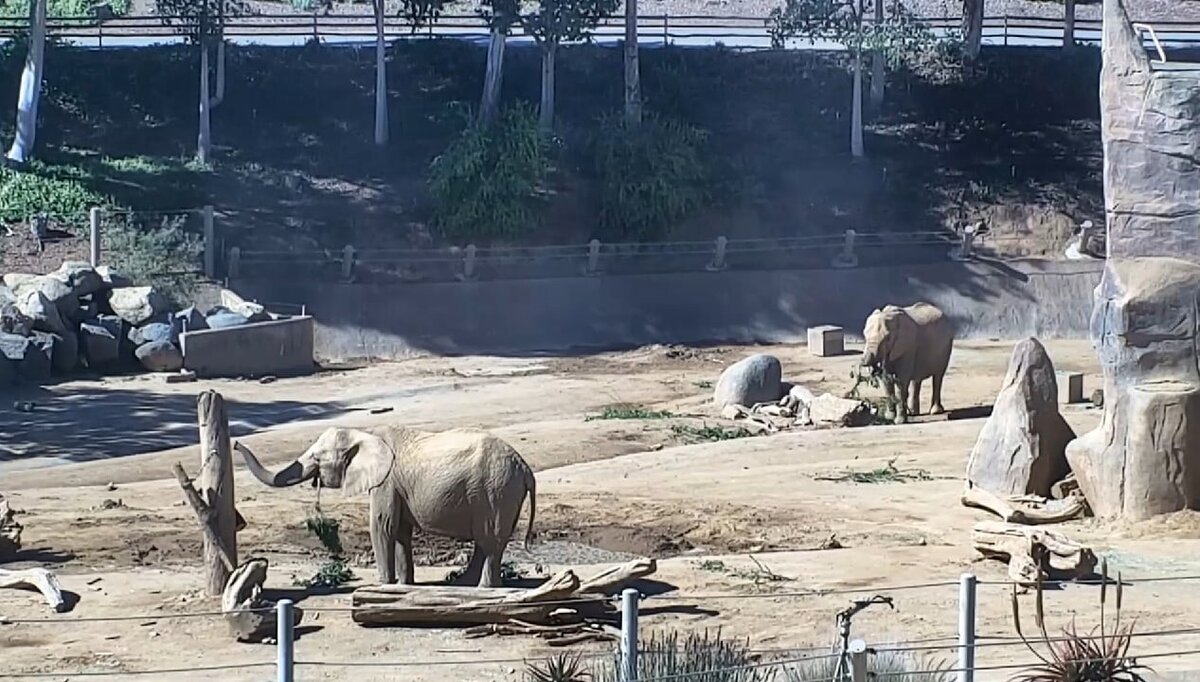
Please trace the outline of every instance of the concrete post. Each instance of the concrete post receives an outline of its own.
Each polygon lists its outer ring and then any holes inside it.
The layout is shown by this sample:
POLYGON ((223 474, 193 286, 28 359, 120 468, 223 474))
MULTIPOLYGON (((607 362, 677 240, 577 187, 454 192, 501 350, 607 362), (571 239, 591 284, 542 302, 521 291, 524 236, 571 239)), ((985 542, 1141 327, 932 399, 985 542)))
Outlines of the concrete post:
POLYGON ((277 682, 294 682, 294 624, 293 601, 286 599, 282 599, 276 604, 277 616, 277 682))
POLYGON ((976 223, 964 227, 959 251, 955 260, 970 260, 973 256, 973 242, 981 225, 980 223, 976 223))
POLYGON ((844 240, 841 252, 833 259, 832 266, 836 268, 850 268, 858 265, 858 258, 854 251, 856 238, 856 231, 852 229, 847 229, 844 234, 844 240))
POLYGON ((93 268, 100 265, 101 251, 101 231, 102 209, 99 207, 92 207, 89 212, 90 238, 90 262, 93 268))
POLYGON ((205 276, 210 279, 215 279, 216 259, 216 251, 217 245, 215 236, 214 207, 211 205, 205 205, 202 210, 204 242, 204 260, 205 276))
POLYGON ((468 244, 465 248, 463 267, 462 279, 467 280, 472 280, 475 276, 476 257, 477 249, 474 244, 468 244))
POLYGON ((595 275, 598 273, 600 256, 601 244, 600 240, 596 239, 592 239, 589 243, 588 260, 585 272, 586 275, 595 275))
POLYGON ((976 617, 977 578, 972 574, 966 573, 961 576, 960 582, 959 626, 958 673, 957 682, 974 682, 976 617))
POLYGON ((355 250, 353 246, 348 244, 343 248, 342 271, 342 275, 343 279, 350 279, 353 273, 355 250))
POLYGON ((710 271, 719 271, 723 270, 727 267, 726 262, 726 255, 728 239, 724 236, 718 236, 715 242, 715 249, 713 259, 706 269, 710 271))
POLYGON ((850 643, 848 650, 850 662, 851 682, 867 682, 868 678, 868 656, 866 644, 863 640, 855 640, 850 643))
POLYGON ((638 678, 638 604, 639 594, 637 590, 628 587, 622 592, 621 627, 621 682, 637 682, 638 678))
POLYGON ((235 246, 230 249, 228 266, 227 267, 227 276, 230 278, 237 278, 240 273, 240 247, 235 246))

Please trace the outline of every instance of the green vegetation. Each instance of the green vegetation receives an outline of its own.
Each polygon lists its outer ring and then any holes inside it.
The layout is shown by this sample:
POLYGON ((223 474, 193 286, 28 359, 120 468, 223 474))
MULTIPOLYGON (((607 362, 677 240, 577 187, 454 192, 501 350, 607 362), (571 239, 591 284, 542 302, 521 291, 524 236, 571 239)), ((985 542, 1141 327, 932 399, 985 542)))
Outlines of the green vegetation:
POLYGON ((813 480, 841 482, 851 482, 865 484, 904 483, 915 481, 929 481, 937 479, 924 469, 903 470, 896 468, 894 459, 888 461, 885 466, 865 471, 848 471, 838 474, 815 476, 813 480))
MULTIPOLYGON (((528 575, 514 562, 504 560, 501 564, 501 582, 515 582, 524 579, 528 575)), ((460 579, 465 573, 465 568, 456 568, 447 572, 443 579, 443 583, 450 584, 460 579)))
MULTIPOLYGON (((653 631, 639 640, 638 679, 643 680, 667 679, 672 680, 702 679, 708 682, 768 682, 773 679, 774 671, 769 665, 762 665, 744 642, 732 641, 722 638, 720 631, 682 634, 673 630, 668 632, 653 631)), ((621 678, 619 657, 601 660, 592 674, 594 682, 616 682, 621 678)))
MULTIPOLYGON (((918 682, 951 682, 954 678, 952 674, 946 671, 950 668, 945 662, 930 660, 901 652, 888 652, 879 654, 872 654, 869 658, 869 671, 868 676, 877 679, 900 679, 918 682)), ((784 668, 784 678, 786 682, 823 682, 835 679, 837 659, 831 656, 814 656, 811 660, 789 665, 784 668)))
POLYGON ((106 197, 88 187, 81 178, 83 172, 81 168, 53 166, 35 160, 27 170, 16 170, 0 166, 0 222, 21 222, 33 215, 42 213, 59 222, 64 222, 81 227, 85 224, 90 207, 109 203, 106 197))
POLYGON ((529 232, 538 225, 545 192, 543 184, 551 169, 550 146, 538 131, 536 115, 530 107, 522 105, 505 108, 496 124, 487 126, 471 123, 449 146, 443 154, 435 158, 430 168, 429 189, 433 203, 432 224, 451 239, 469 239, 479 237, 518 237, 529 232))
POLYGON ((669 419, 676 415, 666 410, 652 410, 636 405, 622 404, 620 405, 612 405, 604 407, 598 415, 588 415, 584 421, 609 420, 648 420, 669 419))
POLYGON ((728 428, 706 425, 698 427, 690 425, 674 425, 670 428, 674 434, 694 442, 715 442, 750 437, 755 436, 753 432, 743 427, 728 428))
POLYGON ((773 589, 781 583, 790 582, 794 579, 776 573, 753 556, 747 556, 754 565, 752 569, 741 569, 731 568, 722 561, 709 559, 698 562, 696 567, 709 572, 726 574, 741 579, 750 581, 756 589, 761 590, 773 589))
MULTIPOLYGON (((93 17, 102 18, 107 12, 102 13, 92 8, 107 6, 113 16, 121 16, 127 13, 129 9, 129 0, 108 0, 102 3, 98 3, 91 0, 48 0, 47 9, 47 17, 52 19, 59 18, 86 18, 93 17)), ((6 19, 15 18, 26 19, 29 15, 29 0, 0 0, 0 18, 6 19)))
POLYGON ((316 537, 329 554, 328 558, 312 577, 295 581, 295 585, 306 588, 335 588, 354 580, 355 576, 349 568, 343 555, 343 548, 340 538, 338 521, 325 515, 319 511, 305 520, 306 529, 316 537))

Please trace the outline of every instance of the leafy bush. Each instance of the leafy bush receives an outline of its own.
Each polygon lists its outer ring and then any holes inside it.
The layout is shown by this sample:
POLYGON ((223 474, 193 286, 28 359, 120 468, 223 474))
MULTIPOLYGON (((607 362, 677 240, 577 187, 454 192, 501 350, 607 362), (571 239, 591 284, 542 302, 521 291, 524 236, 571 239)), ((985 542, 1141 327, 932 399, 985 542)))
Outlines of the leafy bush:
POLYGON ((104 261, 136 282, 152 284, 176 302, 183 302, 188 298, 199 281, 199 258, 203 251, 203 244, 199 237, 184 230, 185 220, 180 216, 165 216, 157 226, 131 221, 114 220, 106 221, 103 234, 104 261))
POLYGON ((87 223, 88 210, 93 206, 109 204, 108 200, 100 194, 88 188, 71 170, 33 162, 24 171, 0 166, 0 222, 21 222, 38 213, 45 213, 56 222, 70 225, 81 231, 87 223))
POLYGON ((709 172, 704 156, 704 147, 708 138, 707 132, 680 121, 648 115, 637 128, 628 128, 621 117, 611 116, 602 121, 593 144, 595 171, 598 177, 600 200, 599 216, 602 229, 610 236, 626 239, 641 240, 661 238, 680 221, 707 203, 709 172))
POLYGON ((538 131, 536 115, 530 107, 521 105, 506 109, 495 123, 489 126, 470 124, 431 165, 429 187, 433 202, 432 223, 448 237, 466 239, 480 237, 514 237, 527 232, 537 225, 544 192, 542 184, 551 167, 549 144, 538 131))
MULTIPOLYGON (((115 16, 125 15, 129 9, 129 0, 109 0, 103 3, 97 3, 90 0, 48 0, 47 9, 47 17, 52 19, 57 18, 84 18, 94 16, 93 7, 102 4, 107 5, 115 16)), ((13 18, 26 19, 29 15, 29 0, 0 0, 0 18, 13 18)))

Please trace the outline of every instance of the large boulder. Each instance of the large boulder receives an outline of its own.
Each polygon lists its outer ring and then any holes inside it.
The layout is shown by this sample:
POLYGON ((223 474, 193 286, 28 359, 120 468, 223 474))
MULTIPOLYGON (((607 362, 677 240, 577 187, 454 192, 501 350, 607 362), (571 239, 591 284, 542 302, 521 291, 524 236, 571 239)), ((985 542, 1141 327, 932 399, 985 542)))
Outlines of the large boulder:
POLYGON ((4 286, 15 291, 23 285, 31 281, 38 279, 40 275, 25 273, 6 273, 2 279, 4 286))
POLYGON ((178 347, 169 341, 152 341, 139 346, 135 352, 138 360, 145 369, 154 372, 176 372, 183 368, 183 357, 178 347))
POLYGON ((0 353, 0 387, 8 387, 14 385, 17 379, 16 365, 11 361, 2 353, 0 353))
MULTIPOLYGON (((66 375, 75 371, 79 364, 80 349, 77 332, 69 330, 61 334, 49 334, 53 339, 52 364, 54 373, 60 375, 66 375)), ((35 332, 36 335, 42 332, 35 332)))
POLYGON ((783 395, 781 362, 773 356, 764 354, 756 354, 732 364, 721 374, 714 391, 714 402, 719 409, 731 405, 739 405, 750 408, 758 403, 777 402, 783 395))
POLYGON ((163 322, 151 322, 139 327, 130 328, 127 337, 134 347, 153 342, 174 342, 177 337, 176 332, 171 324, 163 322))
POLYGON ((33 321, 22 311, 16 296, 10 289, 0 287, 0 332, 22 336, 27 336, 33 327, 33 321))
POLYGON ((64 333, 68 327, 62 316, 59 306, 49 300, 39 289, 26 289, 21 294, 17 303, 21 311, 31 322, 33 329, 51 333, 64 333))
POLYGON ((221 300, 221 307, 246 318, 250 323, 268 321, 272 318, 263 305, 242 299, 238 294, 227 289, 222 289, 220 296, 221 300))
POLYGON ((134 284, 132 280, 114 271, 109 266, 102 265, 95 267, 95 272, 99 275, 106 289, 107 288, 131 287, 134 284))
POLYGON ((81 355, 89 368, 99 369, 118 365, 122 356, 122 347, 123 329, 119 319, 112 316, 102 316, 80 325, 79 340, 81 355), (113 319, 118 320, 114 325, 113 319))
POLYGON ((17 375, 22 379, 32 382, 43 382, 51 379, 53 344, 53 339, 49 335, 29 337, 0 333, 0 354, 13 364, 17 375))
POLYGON ((112 289, 108 301, 109 305, 115 314, 132 325, 139 325, 167 311, 169 304, 167 298, 151 286, 138 286, 134 287, 121 287, 112 289))
POLYGON ((1065 454, 1067 444, 1075 438, 1074 432, 1059 412, 1056 377, 1053 364, 1043 345, 1033 337, 1020 342, 1014 347, 1004 382, 995 402, 993 410, 980 433, 968 460, 967 479, 971 485, 1001 495, 1033 494, 1049 498, 1052 486, 1071 473, 1065 454))
POLYGON ((54 276, 40 276, 23 282, 14 289, 18 299, 23 299, 28 292, 33 291, 39 292, 49 301, 59 307, 62 312, 77 303, 77 299, 71 286, 63 280, 54 276))
POLYGON ((175 313, 172 320, 172 324, 177 334, 181 334, 190 331, 196 331, 209 328, 208 327, 205 317, 195 306, 191 306, 175 313))
POLYGON ((205 320, 206 326, 210 329, 219 329, 240 326, 250 323, 249 318, 224 308, 217 308, 210 311, 205 320))
POLYGON ((54 276, 68 284, 77 298, 90 295, 106 287, 102 276, 87 262, 73 261, 67 261, 62 264, 54 276))

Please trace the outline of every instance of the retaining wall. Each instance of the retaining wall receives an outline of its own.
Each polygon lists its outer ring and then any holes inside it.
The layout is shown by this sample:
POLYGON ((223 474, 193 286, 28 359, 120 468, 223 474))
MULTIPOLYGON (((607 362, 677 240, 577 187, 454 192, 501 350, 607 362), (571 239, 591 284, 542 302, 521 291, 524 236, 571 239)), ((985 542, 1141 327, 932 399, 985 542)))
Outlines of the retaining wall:
POLYGON ((290 318, 217 329, 199 330, 181 334, 181 342, 185 368, 194 372, 200 377, 225 377, 308 374, 314 369, 314 319, 310 316, 298 316, 290 318))
POLYGON ((1000 263, 972 262, 833 270, 739 271, 386 285, 240 279, 230 285, 246 299, 307 305, 308 313, 316 318, 316 354, 319 359, 394 358, 418 353, 519 355, 627 347, 654 343, 757 342, 803 343, 808 326, 836 323, 854 335, 874 308, 889 303, 906 304, 922 299, 940 307, 959 325, 959 338, 1086 337, 1092 306, 1092 292, 1099 280, 1103 263, 1092 261, 1028 261, 1000 263))

